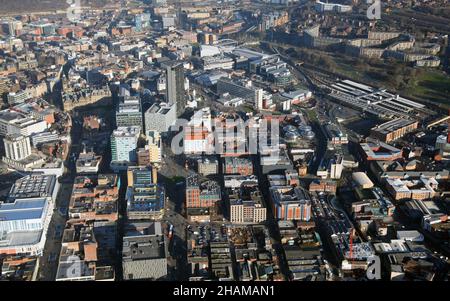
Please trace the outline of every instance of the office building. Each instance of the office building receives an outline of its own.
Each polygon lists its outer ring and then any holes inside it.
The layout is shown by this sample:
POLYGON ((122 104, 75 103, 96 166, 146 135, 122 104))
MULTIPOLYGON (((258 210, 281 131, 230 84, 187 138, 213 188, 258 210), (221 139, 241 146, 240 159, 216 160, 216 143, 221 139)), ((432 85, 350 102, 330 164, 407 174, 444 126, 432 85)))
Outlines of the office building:
POLYGON ((76 161, 76 172, 80 174, 81 173, 95 174, 98 173, 100 165, 102 161, 102 157, 101 155, 97 155, 93 152, 84 152, 79 154, 79 156, 76 161))
POLYGON ((41 255, 44 249, 48 228, 53 212, 55 202, 59 189, 59 184, 55 175, 32 174, 19 179, 14 184, 11 188, 7 197, 6 203, 0 204, 0 254, 4 254, 41 255))
POLYGON ((30 141, 29 137, 26 137, 16 134, 5 137, 3 140, 5 149, 6 158, 17 161, 23 160, 24 159, 31 155, 31 148, 30 141))
POLYGON ((186 101, 184 85, 185 81, 183 63, 175 60, 175 62, 165 63, 166 71, 166 101, 170 104, 176 104, 176 112, 177 117, 183 113, 186 106, 186 101))
POLYGON ((220 186, 217 182, 213 181, 207 181, 200 184, 199 180, 197 175, 193 175, 186 178, 186 208, 206 208, 213 207, 217 204, 215 203, 221 200, 221 191, 220 186))
POLYGON ((234 199, 230 199, 230 222, 240 224, 248 224, 264 222, 266 218, 267 211, 263 203, 262 196, 259 190, 255 184, 243 184, 240 188, 239 198, 234 199))
POLYGON ((330 180, 313 180, 310 184, 309 188, 309 192, 326 192, 330 193, 335 194, 337 189, 337 185, 336 181, 330 180))
POLYGON ((60 135, 56 132, 52 132, 47 131, 39 133, 38 133, 31 135, 31 143, 35 148, 41 144, 49 142, 54 142, 60 140, 60 135))
POLYGON ((251 160, 251 159, 246 158, 232 157, 224 157, 223 168, 223 173, 226 174, 237 174, 246 176, 254 174, 253 173, 253 164, 251 160))
POLYGON ((395 148, 395 147, 388 144, 381 142, 373 141, 369 141, 364 143, 360 143, 361 152, 365 160, 370 161, 390 161, 398 159, 402 157, 402 153, 400 149, 395 148))
POLYGON ((259 26, 260 31, 265 31, 275 27, 282 26, 289 22, 289 16, 287 11, 281 12, 275 11, 274 11, 262 14, 261 18, 261 22, 259 26))
POLYGON ((351 12, 352 10, 352 6, 350 5, 345 5, 337 3, 332 3, 326 2, 316 1, 315 8, 318 12, 335 12, 340 13, 351 12))
POLYGON ((161 222, 135 222, 129 223, 125 226, 125 234, 123 238, 122 258, 123 280, 160 280, 165 278, 168 273, 166 254, 166 246, 165 237, 162 232, 161 222))
POLYGON ((256 89, 255 92, 255 108, 259 110, 264 109, 264 107, 263 98, 264 94, 262 89, 256 89))
POLYGON ((230 242, 224 241, 226 242, 220 241, 216 242, 210 242, 210 255, 209 253, 210 260, 210 264, 209 269, 214 279, 221 281, 230 281, 234 280, 233 262, 232 258, 231 247, 230 242))
POLYGON ((147 136, 147 144, 143 148, 139 148, 137 152, 137 161, 138 165, 142 166, 146 166, 152 164, 161 163, 162 157, 162 143, 161 138, 158 132, 153 131, 149 133, 152 136, 147 136))
POLYGON ((45 131, 48 127, 48 123, 44 120, 37 120, 33 117, 30 117, 25 114, 17 112, 13 110, 8 109, 6 110, 0 111, 0 136, 3 136, 17 134, 24 136, 29 136, 35 133, 39 133, 45 131))
POLYGON ((120 169, 126 168, 127 164, 137 161, 137 157, 136 152, 137 145, 140 134, 140 127, 136 126, 130 127, 120 127, 113 131, 111 138, 111 150, 112 158, 111 167, 114 169, 120 169))
POLYGON ((344 168, 343 163, 343 157, 339 155, 335 155, 334 157, 330 159, 329 164, 328 171, 329 169, 329 175, 331 179, 340 179, 344 168))
POLYGON ((215 55, 217 56, 207 56, 202 58, 202 69, 205 71, 218 69, 229 70, 233 69, 234 65, 234 61, 232 58, 220 55, 215 55))
POLYGON ((258 180, 256 176, 254 175, 247 176, 233 175, 224 175, 224 184, 225 188, 231 188, 235 189, 241 187, 244 183, 251 184, 257 184, 258 180))
POLYGON ((256 60, 252 60, 249 64, 250 72, 261 76, 267 81, 273 83, 278 86, 283 86, 290 83, 294 79, 290 71, 287 67, 287 63, 282 61, 278 55, 272 55, 270 56, 264 57, 256 60))
POLYGON ((215 175, 219 173, 219 164, 218 160, 214 157, 208 157, 202 156, 202 158, 197 160, 198 173, 204 176, 213 175, 215 175))
POLYGON ((274 211, 277 218, 283 220, 294 220, 309 221, 311 218, 311 200, 309 195, 306 191, 302 189, 297 187, 293 188, 292 186, 282 186, 278 187, 271 187, 270 190, 271 197, 274 205, 274 211))
POLYGON ((266 219, 266 208, 264 208, 260 202, 256 202, 252 200, 237 200, 230 200, 230 221, 234 224, 239 224, 248 223, 250 224, 264 222, 266 219))
POLYGON ((69 217, 73 219, 82 219, 87 221, 106 220, 113 222, 118 219, 118 203, 120 184, 120 178, 114 174, 101 174, 97 175, 76 176, 69 205, 69 217))
POLYGON ((253 88, 248 82, 240 82, 224 77, 217 80, 217 94, 222 95, 228 93, 229 95, 242 98, 246 100, 254 103, 258 103, 258 99, 262 97, 261 91, 257 93, 258 89, 253 88))
POLYGON ((10 92, 7 96, 7 98, 8 104, 13 105, 22 103, 26 101, 27 100, 32 98, 30 91, 26 90, 22 90, 24 91, 14 92, 10 92))
POLYGON ((212 122, 211 111, 209 107, 207 107, 200 110, 196 111, 189 122, 187 126, 184 127, 184 138, 183 142, 184 146, 184 152, 188 154, 190 153, 193 154, 210 153, 213 149, 214 145, 213 146, 212 122))
POLYGON ((177 104, 159 103, 160 104, 154 103, 145 113, 145 135, 150 137, 150 133, 155 131, 160 133, 164 133, 170 131, 170 127, 175 124, 177 116, 177 104))
POLYGON ((348 142, 348 136, 342 131, 338 125, 332 123, 328 123, 324 128, 325 128, 325 132, 328 142, 328 147, 329 149, 333 149, 336 145, 347 144, 348 142))
POLYGON ((89 223, 77 220, 67 222, 66 228, 63 233, 61 250, 59 256, 58 267, 56 277, 56 281, 114 281, 115 277, 114 269, 112 265, 104 265, 104 259, 105 253, 116 251, 114 247, 110 245, 108 249, 104 249, 105 233, 100 232, 95 228, 104 226, 103 224, 89 223))
POLYGON ((157 184, 158 179, 157 178, 157 168, 156 168, 152 166, 129 166, 127 172, 127 183, 128 187, 133 187, 135 184, 140 185, 148 185, 157 184))
POLYGON ((417 179, 402 179, 386 178, 386 188, 391 194, 395 200, 408 199, 419 200, 432 199, 437 193, 438 183, 435 178, 431 177, 421 177, 417 179))
POLYGON ((123 101, 119 103, 116 113, 116 123, 117 127, 123 127, 138 126, 143 130, 143 120, 141 108, 141 102, 139 97, 123 96, 123 101))
POLYGON ((136 167, 129 167, 127 172, 128 182, 128 187, 126 192, 127 210, 127 216, 129 220, 134 220, 149 219, 156 220, 161 219, 164 213, 165 195, 163 187, 157 184, 157 171, 155 167, 147 166, 148 167, 138 166, 136 167))

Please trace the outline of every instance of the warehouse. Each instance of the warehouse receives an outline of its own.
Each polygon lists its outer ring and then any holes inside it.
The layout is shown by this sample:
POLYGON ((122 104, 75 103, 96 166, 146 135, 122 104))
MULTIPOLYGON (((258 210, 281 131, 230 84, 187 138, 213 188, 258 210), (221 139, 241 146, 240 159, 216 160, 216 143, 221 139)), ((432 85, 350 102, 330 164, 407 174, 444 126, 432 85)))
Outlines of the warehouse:
POLYGON ((418 126, 418 122, 414 120, 410 120, 399 118, 386 122, 371 129, 371 136, 380 140, 387 143, 393 141, 402 137, 406 134, 415 130, 418 126))

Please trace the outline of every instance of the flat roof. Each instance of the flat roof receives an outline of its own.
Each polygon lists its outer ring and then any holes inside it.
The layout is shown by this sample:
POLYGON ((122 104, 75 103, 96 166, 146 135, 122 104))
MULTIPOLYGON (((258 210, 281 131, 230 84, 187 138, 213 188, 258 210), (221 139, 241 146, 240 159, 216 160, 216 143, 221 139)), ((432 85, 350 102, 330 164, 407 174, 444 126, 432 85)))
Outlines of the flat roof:
POLYGON ((124 261, 130 260, 134 261, 135 260, 156 259, 161 258, 166 258, 165 251, 165 244, 163 235, 144 235, 140 236, 124 237, 123 240, 123 250, 122 252, 124 261))
POLYGON ((42 217, 44 208, 45 208, 47 201, 45 198, 41 198, 37 199, 17 199, 12 203, 0 203, 0 221, 8 221, 30 219, 37 219, 42 217))
POLYGON ((30 245, 37 244, 41 239, 43 230, 28 230, 26 231, 18 231, 10 232, 4 235, 5 236, 0 235, 0 241, 3 243, 0 243, 0 248, 3 247, 30 245))
POLYGON ((23 198, 46 197, 51 197, 55 188, 56 180, 56 175, 28 175, 22 178, 18 179, 15 183, 11 188, 8 197, 10 199, 23 198))
POLYGON ((402 128, 413 124, 418 122, 415 120, 410 120, 401 118, 397 118, 397 119, 392 120, 372 128, 371 130, 374 131, 384 134, 387 134, 391 132, 402 128))

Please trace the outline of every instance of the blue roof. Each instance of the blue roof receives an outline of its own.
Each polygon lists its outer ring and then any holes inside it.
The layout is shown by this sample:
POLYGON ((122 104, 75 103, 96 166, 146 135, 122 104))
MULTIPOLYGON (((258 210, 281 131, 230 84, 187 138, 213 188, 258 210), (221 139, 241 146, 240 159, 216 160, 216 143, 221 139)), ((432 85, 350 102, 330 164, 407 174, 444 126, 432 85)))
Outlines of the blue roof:
POLYGON ((0 221, 20 220, 29 219, 36 219, 41 217, 47 202, 47 200, 43 198, 37 199, 18 199, 12 203, 4 203, 0 204, 0 221))

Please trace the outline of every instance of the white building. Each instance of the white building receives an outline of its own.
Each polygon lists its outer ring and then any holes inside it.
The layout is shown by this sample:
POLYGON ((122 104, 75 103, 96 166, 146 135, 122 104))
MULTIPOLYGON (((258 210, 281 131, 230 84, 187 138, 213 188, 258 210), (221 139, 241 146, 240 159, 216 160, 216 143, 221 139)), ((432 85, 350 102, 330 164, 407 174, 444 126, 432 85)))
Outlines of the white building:
POLYGON ((207 152, 211 151, 214 146, 212 144, 213 137, 212 132, 212 121, 211 112, 209 107, 197 111, 192 117, 188 125, 184 127, 184 138, 183 142, 184 146, 184 153, 200 153, 207 152))
POLYGON ((340 179, 342 174, 343 168, 343 160, 341 156, 337 155, 336 158, 331 159, 329 165, 329 174, 331 179, 340 179))
POLYGON ((14 92, 10 92, 7 97, 8 104, 13 105, 17 104, 22 103, 31 98, 33 98, 32 97, 31 93, 27 90, 22 90, 24 91, 14 92))
POLYGON ((31 153, 31 148, 30 141, 29 137, 18 135, 11 135, 4 138, 4 143, 6 158, 17 161, 22 160, 29 156, 31 153))
POLYGON ((326 2, 316 1, 315 7, 318 12, 330 12, 332 11, 340 13, 348 12, 352 11, 352 6, 350 5, 346 5, 335 3, 330 3, 326 2))
POLYGON ((441 135, 436 138, 435 148, 440 151, 439 152, 440 155, 445 158, 446 157, 450 157, 450 141, 449 141, 447 136, 443 135, 441 135))
POLYGON ((111 148, 112 158, 111 167, 114 169, 120 169, 121 164, 125 169, 128 165, 128 163, 135 162, 137 161, 136 150, 137 145, 140 134, 140 126, 132 126, 130 127, 119 127, 115 130, 113 132, 111 136, 111 148))
POLYGON ((82 154, 81 152, 76 162, 76 169, 77 173, 91 173, 93 174, 98 173, 99 167, 102 161, 102 156, 96 154, 92 152, 83 152, 82 154))
POLYGON ((35 133, 39 133, 45 131, 48 127, 46 120, 36 120, 35 118, 27 116, 21 113, 7 109, 7 110, 0 111, 0 136, 3 136, 17 134, 25 136, 29 136, 35 133))
POLYGON ((0 206, 0 253, 13 254, 42 255, 44 247, 48 228, 53 212, 53 203, 44 198, 36 198, 34 199, 17 199, 11 203, 5 203, 0 206))
POLYGON ((260 110, 263 109, 263 90, 261 89, 256 89, 255 92, 255 105, 256 109, 260 110))
POLYGON ((252 201, 232 200, 230 203, 230 222, 239 224, 242 223, 258 223, 262 222, 266 220, 266 208, 261 205, 263 204, 252 201))
POLYGON ((33 146, 33 147, 37 147, 40 144, 53 141, 57 141, 61 139, 61 137, 56 131, 54 132, 44 131, 46 132, 37 133, 33 134, 30 138, 31 138, 31 142, 33 146))
POLYGON ((212 119, 211 110, 208 106, 194 113, 194 114, 188 124, 190 126, 194 126, 198 127, 201 126, 206 127, 210 132, 212 129, 212 119))
POLYGON ((145 113, 145 135, 149 136, 149 133, 155 131, 160 133, 164 133, 169 131, 171 126, 175 124, 176 120, 177 104, 170 104, 162 102, 158 104, 156 103, 151 106, 145 113))
POLYGON ((367 175, 366 173, 362 172, 355 172, 352 174, 352 178, 355 183, 360 187, 364 189, 372 188, 374 185, 373 183, 367 175))
POLYGON ((201 45, 200 50, 200 57, 204 57, 213 56, 221 54, 219 47, 215 46, 205 45, 201 45))
POLYGON ((53 212, 55 200, 59 190, 59 184, 55 175, 46 175, 34 174, 22 178, 16 181, 12 187, 8 195, 8 202, 0 205, 0 253, 13 254, 41 255, 44 249, 48 228, 53 212))
POLYGON ((228 57, 222 56, 207 56, 209 57, 205 57, 202 59, 203 63, 203 69, 204 71, 218 69, 233 69, 234 65, 234 60, 228 57))

